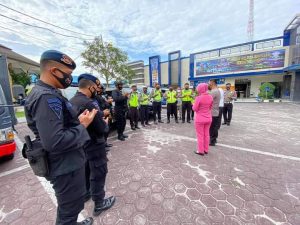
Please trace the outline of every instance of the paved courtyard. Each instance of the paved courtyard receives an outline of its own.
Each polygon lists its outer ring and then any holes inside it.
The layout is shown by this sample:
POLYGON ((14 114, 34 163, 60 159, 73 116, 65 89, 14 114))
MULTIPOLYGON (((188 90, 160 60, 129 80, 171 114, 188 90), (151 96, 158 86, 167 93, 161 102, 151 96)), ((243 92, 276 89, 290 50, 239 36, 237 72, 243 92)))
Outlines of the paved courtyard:
MULTIPOLYGON (((219 133, 218 146, 210 148, 209 155, 199 156, 192 153, 196 148, 196 142, 193 124, 177 124, 173 121, 169 124, 153 125, 144 129, 136 131, 126 130, 130 138, 125 142, 119 142, 113 134, 109 141, 115 145, 109 153, 109 170, 106 187, 108 195, 117 195, 117 202, 113 208, 97 217, 95 224, 142 225, 152 225, 156 224, 169 225, 221 224, 232 225, 240 224, 285 225, 291 224, 300 225, 300 105, 292 104, 271 104, 241 103, 234 106, 233 120, 231 126, 222 126, 219 133)), ((34 176, 27 164, 18 151, 14 160, 7 162, 0 162, 0 224, 26 225, 33 224, 49 225, 54 223, 56 213, 54 196, 50 186, 47 182, 34 176)), ((80 219, 92 214, 93 202, 89 201, 80 215, 80 219)), ((23 122, 17 126, 20 138, 19 147, 24 135, 30 133, 23 122)))

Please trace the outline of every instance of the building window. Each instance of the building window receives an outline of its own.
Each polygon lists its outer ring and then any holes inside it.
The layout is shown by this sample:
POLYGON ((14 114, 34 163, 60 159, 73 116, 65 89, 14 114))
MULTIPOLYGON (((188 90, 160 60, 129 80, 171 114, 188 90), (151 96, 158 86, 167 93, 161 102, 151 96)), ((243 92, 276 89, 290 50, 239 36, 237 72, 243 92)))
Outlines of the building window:
POLYGON ((263 43, 257 43, 256 45, 256 49, 262 49, 263 47, 263 43))
POLYGON ((229 55, 230 53, 230 49, 222 49, 220 53, 220 55, 229 55))
POLYGON ((281 40, 275 40, 274 42, 274 46, 281 46, 281 40))
POLYGON ((219 51, 213 51, 209 53, 209 56, 212 57, 218 57, 219 55, 219 51))

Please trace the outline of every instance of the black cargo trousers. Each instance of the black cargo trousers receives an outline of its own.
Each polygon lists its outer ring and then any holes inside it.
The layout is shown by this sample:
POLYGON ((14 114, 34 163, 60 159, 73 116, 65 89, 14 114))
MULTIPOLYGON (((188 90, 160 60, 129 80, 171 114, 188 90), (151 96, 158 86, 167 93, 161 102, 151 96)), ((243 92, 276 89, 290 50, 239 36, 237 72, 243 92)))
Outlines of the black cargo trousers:
POLYGON ((105 186, 106 176, 108 171, 107 164, 107 160, 105 148, 105 141, 104 143, 95 145, 92 147, 96 150, 92 151, 87 151, 87 157, 88 159, 86 163, 86 189, 90 194, 91 192, 92 200, 96 203, 102 203, 104 199, 105 195, 105 186), (102 153, 100 154, 97 153, 102 153))
POLYGON ((53 186, 57 200, 57 214, 56 225, 77 225, 77 219, 78 215, 84 208, 84 197, 86 193, 86 188, 84 184, 85 176, 85 166, 72 172, 62 175, 54 177, 48 177, 46 178, 53 186))

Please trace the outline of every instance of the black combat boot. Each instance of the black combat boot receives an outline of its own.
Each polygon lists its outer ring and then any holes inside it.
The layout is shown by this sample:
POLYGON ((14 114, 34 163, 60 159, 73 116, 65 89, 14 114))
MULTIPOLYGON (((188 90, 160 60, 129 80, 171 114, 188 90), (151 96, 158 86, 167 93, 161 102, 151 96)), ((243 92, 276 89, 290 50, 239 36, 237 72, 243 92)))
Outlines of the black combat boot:
POLYGON ((93 214, 93 216, 97 216, 101 214, 103 211, 107 210, 113 206, 116 200, 117 199, 113 196, 110 197, 105 199, 101 202, 97 203, 98 202, 95 202, 95 206, 93 214))
POLYGON ((125 140, 124 136, 119 134, 118 136, 118 140, 122 141, 126 141, 125 140))

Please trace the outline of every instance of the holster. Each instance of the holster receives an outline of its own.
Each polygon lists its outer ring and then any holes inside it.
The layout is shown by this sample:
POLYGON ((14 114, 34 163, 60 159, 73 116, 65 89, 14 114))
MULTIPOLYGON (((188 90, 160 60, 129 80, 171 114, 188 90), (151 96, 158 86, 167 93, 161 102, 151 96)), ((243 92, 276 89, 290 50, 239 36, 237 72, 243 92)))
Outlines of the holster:
POLYGON ((24 144, 22 152, 24 158, 27 158, 31 168, 36 176, 45 177, 49 176, 49 167, 47 153, 43 147, 41 141, 38 139, 31 141, 29 135, 25 137, 26 144, 24 144))

